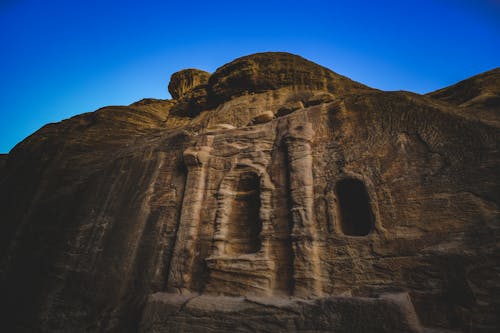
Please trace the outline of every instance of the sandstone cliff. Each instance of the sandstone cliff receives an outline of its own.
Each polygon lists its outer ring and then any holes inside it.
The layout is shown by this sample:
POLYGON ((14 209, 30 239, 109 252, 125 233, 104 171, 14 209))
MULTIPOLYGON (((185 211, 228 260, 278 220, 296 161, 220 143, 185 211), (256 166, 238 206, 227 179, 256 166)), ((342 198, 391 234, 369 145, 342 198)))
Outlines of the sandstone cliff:
POLYGON ((455 112, 467 116, 474 116, 476 120, 489 122, 497 127, 500 126, 500 85, 498 82, 500 75, 500 67, 492 70, 462 81, 450 87, 447 87, 428 94, 432 98, 446 102, 456 106, 455 112))
POLYGON ((470 332, 497 332, 500 328, 499 214, 500 174, 498 108, 500 73, 497 69, 425 96, 406 92, 384 92, 364 86, 295 55, 283 53, 262 53, 239 58, 210 74, 194 69, 174 74, 168 88, 174 100, 143 100, 128 106, 108 107, 41 128, 0 159, 0 251, 1 321, 8 331, 114 332, 251 331, 419 332, 442 329, 470 332))

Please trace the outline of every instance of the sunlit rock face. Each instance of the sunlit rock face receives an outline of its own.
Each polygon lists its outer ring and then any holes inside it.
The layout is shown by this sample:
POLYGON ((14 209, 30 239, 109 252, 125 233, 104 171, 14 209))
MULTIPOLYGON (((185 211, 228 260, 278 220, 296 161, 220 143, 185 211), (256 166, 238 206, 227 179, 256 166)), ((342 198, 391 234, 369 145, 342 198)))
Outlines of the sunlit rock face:
POLYGON ((209 85, 212 99, 219 102, 228 100, 233 97, 248 93, 258 93, 286 87, 293 87, 297 89, 330 91, 338 94, 351 93, 369 88, 359 83, 355 82, 324 67, 320 66, 301 57, 285 53, 261 53, 239 58, 219 68, 209 79, 209 85))
POLYGON ((178 99, 183 97, 195 88, 201 85, 205 85, 208 81, 210 73, 201 70, 195 69, 186 69, 175 73, 171 75, 170 81, 168 87, 169 92, 173 99, 178 99))
POLYGON ((169 86, 173 100, 143 100, 126 107, 109 107, 43 127, 0 159, 0 232, 2 324, 10 331, 69 331, 168 332, 223 331, 422 332, 442 329, 473 332, 496 332, 499 328, 498 278, 500 179, 499 143, 498 70, 493 70, 427 96, 404 92, 382 92, 365 86, 297 56, 284 53, 262 53, 239 58, 210 74, 194 69, 175 73, 169 86), (465 101, 456 98, 466 86, 479 93, 465 101))

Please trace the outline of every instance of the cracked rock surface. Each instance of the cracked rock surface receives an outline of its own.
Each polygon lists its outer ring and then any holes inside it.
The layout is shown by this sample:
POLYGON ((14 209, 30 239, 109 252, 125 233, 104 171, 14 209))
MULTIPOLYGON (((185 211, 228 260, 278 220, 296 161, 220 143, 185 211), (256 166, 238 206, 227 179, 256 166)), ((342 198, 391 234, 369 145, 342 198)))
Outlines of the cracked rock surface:
POLYGON ((225 331, 248 332, 497 332, 500 328, 500 223, 499 92, 500 72, 496 69, 427 95, 404 92, 386 92, 369 88, 295 55, 284 53, 261 53, 237 59, 211 74, 194 69, 175 73, 169 86, 173 100, 145 99, 127 106, 107 107, 54 124, 48 124, 17 145, 8 155, 0 155, 0 321, 8 332, 212 332, 225 331))

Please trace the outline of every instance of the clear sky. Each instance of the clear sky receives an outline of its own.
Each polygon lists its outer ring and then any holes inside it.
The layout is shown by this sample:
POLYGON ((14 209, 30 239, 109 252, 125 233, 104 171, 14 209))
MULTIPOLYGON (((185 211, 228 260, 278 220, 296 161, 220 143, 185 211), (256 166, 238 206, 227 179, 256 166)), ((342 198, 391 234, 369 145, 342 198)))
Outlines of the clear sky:
POLYGON ((167 88, 170 75, 177 70, 192 67, 210 71, 240 56, 263 51, 285 51, 298 54, 362 83, 384 90, 406 90, 423 93, 435 90, 484 71, 500 66, 500 0, 433 0, 325 1, 315 0, 293 1, 280 0, 224 1, 220 0, 192 1, 64 0, 0 0, 0 153, 5 153, 24 138, 48 122, 54 122, 107 105, 126 105, 146 97, 170 98, 167 88))

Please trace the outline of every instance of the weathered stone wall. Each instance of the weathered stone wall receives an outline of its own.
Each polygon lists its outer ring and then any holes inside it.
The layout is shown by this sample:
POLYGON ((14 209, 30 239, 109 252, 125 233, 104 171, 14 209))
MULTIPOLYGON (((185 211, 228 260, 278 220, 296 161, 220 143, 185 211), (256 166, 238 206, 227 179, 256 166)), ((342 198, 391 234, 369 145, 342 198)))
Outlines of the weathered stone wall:
POLYGON ((404 294, 374 299, 355 297, 329 297, 311 300, 299 299, 244 297, 210 296, 206 295, 198 296, 184 296, 159 293, 151 295, 144 312, 144 319, 140 327, 140 332, 226 332, 230 331, 247 332, 369 332, 377 333, 402 332, 412 333, 422 332, 408 296, 404 294))

